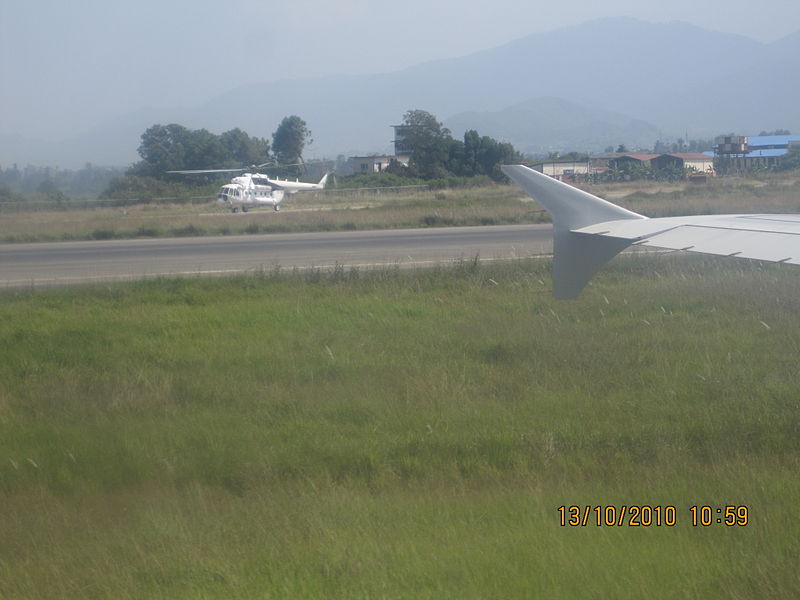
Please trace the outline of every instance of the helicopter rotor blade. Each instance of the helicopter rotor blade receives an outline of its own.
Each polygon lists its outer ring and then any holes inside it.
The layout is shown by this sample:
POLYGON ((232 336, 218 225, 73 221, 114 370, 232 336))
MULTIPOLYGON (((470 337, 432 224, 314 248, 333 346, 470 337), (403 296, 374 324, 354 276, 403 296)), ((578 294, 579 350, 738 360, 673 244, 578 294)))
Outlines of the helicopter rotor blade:
POLYGON ((250 167, 254 169, 259 169, 265 167, 273 167, 280 168, 292 166, 299 166, 305 163, 295 163, 283 164, 272 162, 268 162, 257 165, 250 167))
POLYGON ((235 169, 219 169, 197 170, 180 170, 166 171, 167 173, 180 174, 191 174, 214 173, 236 172, 240 172, 248 170, 247 168, 237 168, 235 169))
POLYGON ((250 171, 254 172, 265 167, 273 167, 278 168, 303 165, 305 164, 303 163, 281 164, 273 162, 268 162, 257 165, 251 165, 247 167, 222 169, 185 170, 174 170, 166 171, 166 173, 175 174, 200 174, 223 173, 229 173, 250 171))

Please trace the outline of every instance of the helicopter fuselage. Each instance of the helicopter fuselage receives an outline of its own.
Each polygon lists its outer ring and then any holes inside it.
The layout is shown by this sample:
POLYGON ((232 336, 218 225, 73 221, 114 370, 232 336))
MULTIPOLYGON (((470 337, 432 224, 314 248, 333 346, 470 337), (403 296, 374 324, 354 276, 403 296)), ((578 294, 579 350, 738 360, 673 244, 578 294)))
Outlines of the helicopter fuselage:
POLYGON ((322 190, 325 186, 327 175, 317 184, 286 180, 271 179, 266 175, 245 173, 240 176, 234 177, 229 184, 223 185, 218 192, 218 201, 229 204, 235 213, 240 206, 245 213, 249 206, 271 206, 277 211, 286 193, 293 194, 301 191, 322 190))

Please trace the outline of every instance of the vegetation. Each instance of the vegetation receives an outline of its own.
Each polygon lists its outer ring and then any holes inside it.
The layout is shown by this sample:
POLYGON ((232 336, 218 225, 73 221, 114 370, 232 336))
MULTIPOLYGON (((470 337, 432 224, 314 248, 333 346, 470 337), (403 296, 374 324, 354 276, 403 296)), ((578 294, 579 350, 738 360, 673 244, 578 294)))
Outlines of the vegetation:
MULTIPOLYGON (((357 188, 331 188, 323 193, 304 194, 291 198, 280 213, 259 210, 235 217, 214 201, 214 185, 206 189, 206 196, 192 196, 204 191, 188 189, 179 197, 179 190, 168 186, 153 188, 154 203, 143 203, 127 198, 88 204, 79 209, 78 203, 37 205, 39 210, 21 210, 27 203, 9 208, 0 203, 0 242, 45 241, 193 235, 218 235, 312 231, 354 230, 461 225, 481 225, 546 222, 550 218, 516 186, 493 184, 486 178, 452 178, 430 181, 402 178, 391 173, 359 176, 348 182, 357 188), (65 219, 64 210, 68 207, 70 215, 65 219)), ((718 178, 703 185, 666 182, 597 183, 584 186, 590 192, 648 216, 755 212, 800 213, 800 182, 791 174, 771 174, 759 179, 718 178)))
MULTIPOLYGON (((142 203, 196 203, 203 198, 211 198, 219 185, 229 179, 228 174, 195 175, 189 178, 170 175, 165 171, 263 164, 277 160, 285 164, 302 162, 302 152, 312 135, 301 117, 293 115, 283 119, 272 137, 272 147, 267 139, 252 137, 238 128, 216 136, 204 129, 191 130, 177 124, 155 125, 144 132, 139 150, 142 159, 124 173, 119 169, 96 167, 90 164, 77 171, 28 167, 22 171, 16 165, 0 170, 0 210, 28 210, 84 208, 90 206, 90 199, 100 198, 99 206, 127 206, 142 203)), ((512 146, 471 130, 466 132, 463 140, 456 140, 431 113, 421 110, 407 111, 400 132, 399 150, 411 154, 411 163, 408 168, 396 163, 385 173, 337 177, 339 188, 375 188, 422 185, 435 189, 482 186, 492 182, 506 182, 499 165, 527 161, 512 146)), ((656 169, 633 161, 614 163, 603 175, 591 177, 593 183, 616 183, 636 181, 679 182, 687 173, 679 167, 656 169)), ((773 167, 760 168, 745 174, 761 178, 774 172, 800 171, 800 150, 792 149, 773 167)), ((658 140, 653 152, 681 152, 707 149, 712 140, 678 140, 670 145, 658 140)), ((588 161, 588 155, 575 152, 564 154, 551 152, 548 161, 588 161)), ((297 166, 279 167, 275 162, 269 171, 280 176, 298 175, 297 166)), ((336 161, 324 161, 327 170, 340 171, 347 159, 341 155, 336 161)), ((789 135, 788 130, 776 130, 759 135, 789 135)), ((718 172, 726 173, 726 165, 719 163, 718 172)), ((627 146, 620 144, 616 151, 627 151, 627 146)))
POLYGON ((131 167, 125 175, 111 180, 102 197, 118 200, 137 198, 151 199, 158 196, 179 197, 198 196, 197 188, 219 185, 226 177, 222 174, 193 174, 191 180, 176 181, 178 177, 167 172, 178 170, 195 170, 237 168, 268 163, 277 160, 284 163, 301 163, 303 146, 310 140, 310 134, 304 121, 296 116, 284 118, 273 135, 274 157, 270 152, 270 143, 267 139, 252 137, 238 128, 216 135, 204 129, 191 130, 179 124, 155 125, 143 132, 138 152, 142 159, 131 167))
POLYGON ((762 130, 759 134, 759 136, 787 136, 791 135, 791 131, 786 129, 777 129, 772 131, 768 131, 762 130))
MULTIPOLYGON (((284 117, 272 137, 272 147, 277 162, 282 165, 289 165, 294 167, 303 162, 302 156, 305 145, 313 142, 311 133, 305 121, 296 115, 284 117)), ((297 168, 293 171, 298 175, 301 169, 297 168)))
POLYGON ((234 129, 217 136, 204 129, 192 130, 177 124, 152 126, 143 133, 138 152, 143 159, 128 170, 128 174, 134 176, 145 176, 160 179, 170 178, 166 171, 176 170, 216 169, 263 163, 269 160, 269 142, 263 139, 251 137, 240 129, 234 129))
POLYGON ((659 182, 600 183, 584 187, 589 191, 636 212, 652 217, 709 214, 754 213, 800 213, 800 181, 795 177, 771 174, 759 179, 731 178, 716 178, 703 184, 659 182))
POLYGON ((672 165, 662 168, 656 168, 640 161, 628 160, 624 161, 612 161, 607 170, 602 173, 589 177, 596 182, 652 181, 662 181, 677 182, 685 179, 687 172, 691 172, 678 165, 672 165))
POLYGON ((778 162, 777 169, 779 171, 793 171, 800 170, 800 147, 792 147, 787 154, 780 158, 778 162))
POLYGON ((384 172, 380 173, 373 173, 357 174, 345 177, 336 177, 335 190, 354 190, 375 188, 377 189, 391 187, 414 186, 440 190, 464 190, 470 188, 483 187, 490 188, 497 187, 488 176, 480 175, 467 177, 463 176, 448 175, 439 179, 426 179, 397 174, 396 172, 384 172))
POLYGON ((677 597, 796 598, 800 592, 797 567, 800 428, 796 366, 800 278, 795 270, 738 261, 620 257, 601 273, 578 302, 556 302, 550 296, 546 261, 484 265, 472 260, 429 271, 267 273, 227 279, 157 281, 33 292, 3 292, 0 301, 0 596, 11 598, 531 598, 673 598, 677 597), (558 506, 675 505, 676 526, 560 526, 558 506), (749 507, 747 526, 692 526, 689 509, 693 505, 749 507))
POLYGON ((715 146, 715 139, 693 139, 685 140, 679 137, 676 141, 671 143, 660 140, 655 141, 653 152, 658 154, 669 153, 688 153, 696 152, 700 153, 713 150, 715 146))
POLYGON ((368 190, 334 189, 324 193, 305 193, 292 198, 280 213, 269 210, 253 210, 245 214, 235 215, 207 197, 195 200, 188 196, 176 203, 130 204, 126 201, 118 201, 125 206, 93 207, 82 210, 71 210, 67 219, 62 209, 3 213, 0 223, 0 242, 58 241, 144 237, 252 234, 315 231, 355 230, 463 225, 485 225, 544 222, 546 215, 516 187, 491 184, 473 188, 433 189, 423 186, 368 190))
POLYGON ((449 130, 443 127, 432 114, 422 110, 411 110, 406 113, 399 132, 401 138, 399 142, 401 146, 397 151, 411 153, 408 168, 398 164, 389 168, 394 172, 424 179, 441 179, 454 176, 459 177, 486 176, 495 181, 507 181, 500 169, 500 165, 520 162, 522 157, 511 144, 499 142, 487 136, 481 136, 474 130, 466 131, 463 141, 453 139, 449 130))
POLYGON ((0 167, 0 203, 16 203, 29 202, 33 204, 48 202, 61 202, 67 204, 99 196, 113 178, 121 174, 123 169, 107 167, 99 167, 88 163, 80 170, 69 170, 31 166, 21 169, 16 164, 4 169, 0 167))

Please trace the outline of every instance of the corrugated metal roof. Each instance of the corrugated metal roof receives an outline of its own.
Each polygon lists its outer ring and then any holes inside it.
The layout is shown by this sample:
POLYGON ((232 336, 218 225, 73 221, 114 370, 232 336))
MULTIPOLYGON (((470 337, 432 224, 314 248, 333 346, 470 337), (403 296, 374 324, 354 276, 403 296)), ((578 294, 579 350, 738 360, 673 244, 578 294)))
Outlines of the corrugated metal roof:
POLYGON ((627 153, 617 158, 632 158, 641 161, 648 161, 661 155, 660 154, 638 153, 627 153))
MULTIPOLYGON (((668 153, 663 155, 665 156, 676 157, 685 160, 709 160, 709 155, 705 153, 668 153)), ((713 158, 713 151, 710 157, 713 158)))
POLYGON ((751 147, 776 146, 788 146, 790 141, 800 142, 800 135, 786 135, 784 136, 748 136, 748 145, 751 147))
POLYGON ((626 155, 623 153, 609 152, 611 153, 606 153, 590 154, 589 157, 590 160, 606 160, 620 157, 626 155))
POLYGON ((763 149, 761 150, 754 150, 746 154, 745 156, 750 157, 779 157, 784 155, 788 153, 788 149, 763 149))
POLYGON ((786 149, 764 149, 762 150, 754 150, 745 154, 729 154, 723 155, 727 158, 761 158, 780 157, 786 155, 789 151, 786 149))
MULTIPOLYGON (((784 148, 780 148, 778 149, 770 149, 754 150, 746 154, 726 154, 725 157, 735 158, 750 157, 757 158, 762 157, 766 158, 783 156, 788 153, 788 149, 784 148)), ((714 157, 715 155, 712 151, 702 153, 709 157, 714 157)))

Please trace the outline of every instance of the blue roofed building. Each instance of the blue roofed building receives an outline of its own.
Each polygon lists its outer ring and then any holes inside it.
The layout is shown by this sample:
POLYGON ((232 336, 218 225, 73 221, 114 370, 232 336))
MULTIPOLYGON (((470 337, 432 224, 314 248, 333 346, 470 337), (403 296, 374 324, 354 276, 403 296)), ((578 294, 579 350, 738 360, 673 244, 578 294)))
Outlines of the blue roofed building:
POLYGON ((800 135, 775 135, 773 136, 722 136, 717 138, 714 155, 718 171, 724 172, 749 170, 763 168, 771 168, 794 147, 800 148, 800 135))
POLYGON ((748 147, 754 150, 783 150, 785 154, 789 147, 795 145, 800 145, 800 135, 780 135, 776 136, 748 136, 748 147))

